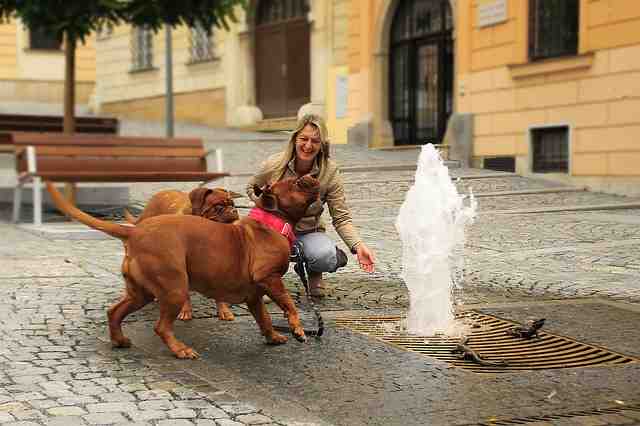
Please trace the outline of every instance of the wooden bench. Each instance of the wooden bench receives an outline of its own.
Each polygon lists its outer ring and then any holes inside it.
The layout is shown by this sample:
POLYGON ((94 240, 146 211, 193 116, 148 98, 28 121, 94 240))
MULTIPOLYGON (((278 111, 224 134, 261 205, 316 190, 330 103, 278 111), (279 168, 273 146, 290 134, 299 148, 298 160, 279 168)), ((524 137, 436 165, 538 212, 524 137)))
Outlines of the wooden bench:
POLYGON ((34 225, 42 224, 42 181, 75 183, 82 182, 200 182, 204 183, 229 175, 222 172, 222 150, 205 151, 202 140, 194 138, 117 137, 102 135, 69 135, 53 133, 10 133, 14 147, 18 181, 14 190, 13 221, 19 222, 20 215, 22 188, 26 183, 31 182, 33 187, 34 225), (215 166, 217 172, 209 172, 215 166))
MULTIPOLYGON (((43 115, 9 114, 3 114, 0 114, 0 132, 11 132, 15 131, 34 132, 63 132, 63 116, 43 115)), ((89 117, 81 116, 75 118, 76 127, 75 131, 78 133, 103 134, 117 135, 119 130, 119 124, 118 119, 107 117, 89 117)))

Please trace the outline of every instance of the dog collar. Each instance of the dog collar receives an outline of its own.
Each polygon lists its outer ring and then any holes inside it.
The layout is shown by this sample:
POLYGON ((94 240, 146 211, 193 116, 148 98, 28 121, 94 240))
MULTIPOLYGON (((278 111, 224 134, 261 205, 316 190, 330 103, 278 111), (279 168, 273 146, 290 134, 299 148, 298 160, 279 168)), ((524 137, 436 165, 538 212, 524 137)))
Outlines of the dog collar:
POLYGON ((292 225, 288 222, 260 208, 255 207, 250 210, 248 217, 253 219, 278 232, 288 239, 290 246, 292 246, 296 240, 292 225))

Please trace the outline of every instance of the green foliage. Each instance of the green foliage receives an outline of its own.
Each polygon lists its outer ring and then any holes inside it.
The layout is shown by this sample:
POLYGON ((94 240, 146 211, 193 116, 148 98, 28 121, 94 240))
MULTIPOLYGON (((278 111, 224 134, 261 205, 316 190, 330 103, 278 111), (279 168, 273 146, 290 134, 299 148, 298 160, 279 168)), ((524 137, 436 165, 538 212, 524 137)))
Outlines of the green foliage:
POLYGON ((0 21, 18 16, 27 26, 42 28, 54 34, 61 40, 64 33, 71 39, 84 41, 88 35, 106 25, 117 25, 125 23, 141 26, 146 26, 157 32, 165 24, 175 27, 181 25, 193 26, 198 21, 205 28, 219 27, 228 29, 228 21, 235 22, 234 8, 239 5, 247 7, 247 0, 0 0, 0 21))

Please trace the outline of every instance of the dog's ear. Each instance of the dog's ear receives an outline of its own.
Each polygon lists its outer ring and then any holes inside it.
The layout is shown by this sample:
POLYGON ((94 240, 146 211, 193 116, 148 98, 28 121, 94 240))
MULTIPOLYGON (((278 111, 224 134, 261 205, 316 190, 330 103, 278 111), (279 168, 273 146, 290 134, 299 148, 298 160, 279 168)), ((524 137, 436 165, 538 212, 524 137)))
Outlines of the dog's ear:
POLYGON ((260 199, 261 208, 268 211, 277 211, 278 209, 278 201, 276 196, 271 193, 265 193, 267 192, 263 193, 260 199))
POLYGON ((260 188, 256 185, 254 185, 254 193, 259 199, 256 204, 259 207, 265 210, 270 211, 274 211, 278 210, 278 204, 277 197, 273 193, 271 189, 271 185, 266 185, 262 188, 260 188))
POLYGON ((201 215, 204 207, 207 196, 213 192, 213 190, 209 188, 204 188, 200 187, 202 188, 197 188, 193 190, 189 193, 189 198, 191 203, 192 209, 192 215, 201 215))
POLYGON ((243 196, 242 194, 219 187, 218 187, 214 189, 218 191, 222 191, 228 194, 229 198, 233 199, 238 198, 242 198, 243 196))

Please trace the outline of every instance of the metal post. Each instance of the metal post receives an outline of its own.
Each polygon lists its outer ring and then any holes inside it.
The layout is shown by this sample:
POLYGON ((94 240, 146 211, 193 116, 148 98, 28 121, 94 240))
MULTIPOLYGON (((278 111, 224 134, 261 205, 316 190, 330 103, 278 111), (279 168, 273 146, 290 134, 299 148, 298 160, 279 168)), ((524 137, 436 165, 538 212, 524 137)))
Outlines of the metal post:
POLYGON ((172 40, 171 27, 169 24, 165 24, 166 45, 165 54, 165 66, 166 82, 165 105, 166 133, 166 137, 170 138, 174 137, 174 115, 173 92, 172 53, 172 40))

